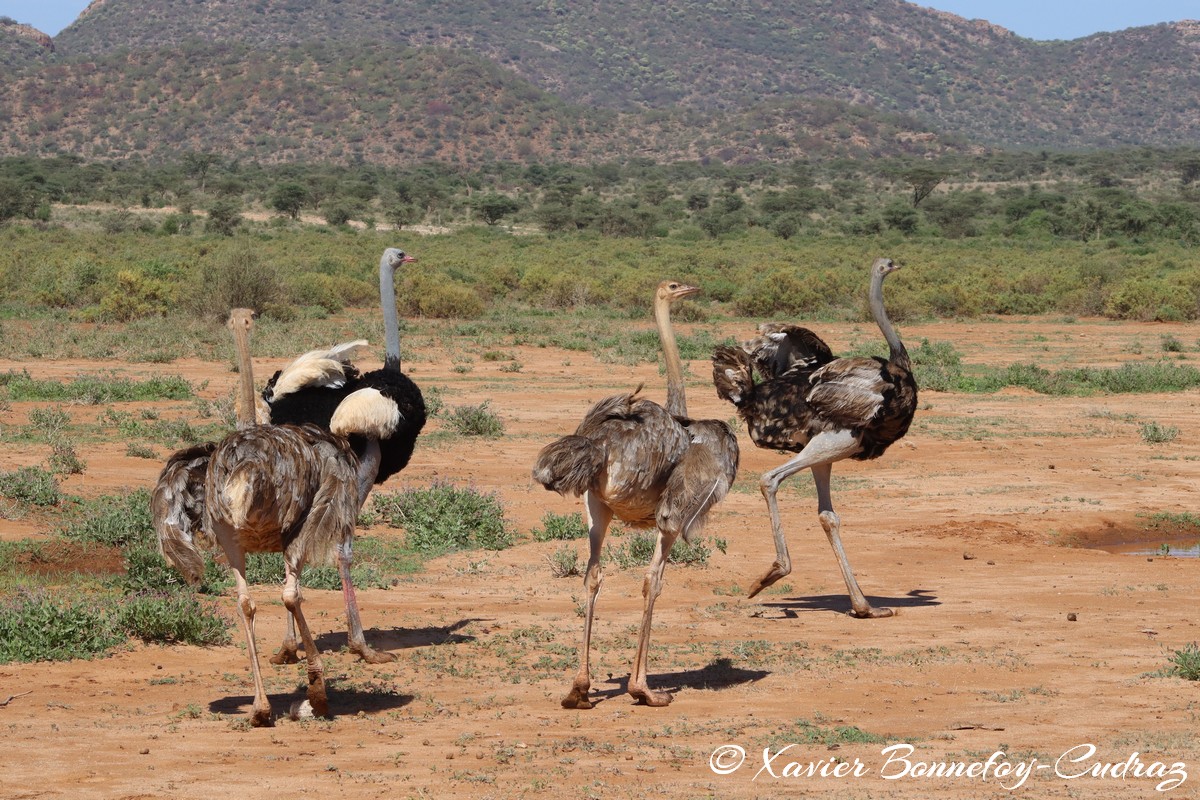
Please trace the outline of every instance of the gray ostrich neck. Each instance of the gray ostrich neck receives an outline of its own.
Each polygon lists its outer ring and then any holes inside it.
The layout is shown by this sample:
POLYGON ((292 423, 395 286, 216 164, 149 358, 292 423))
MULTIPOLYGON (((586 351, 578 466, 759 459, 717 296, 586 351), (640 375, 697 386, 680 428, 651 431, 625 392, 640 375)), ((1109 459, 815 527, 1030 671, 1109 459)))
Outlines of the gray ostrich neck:
POLYGON ((884 305, 882 289, 885 274, 875 274, 872 279, 869 296, 870 310, 889 346, 891 361, 907 366, 909 361, 909 357, 905 347, 887 315, 884 305))
POLYGON ((655 302, 655 316, 664 355, 667 379, 667 411, 674 416, 687 417, 684 377, 681 359, 670 318, 670 304, 668 300, 662 299, 655 302))
POLYGON ((401 371, 399 327, 395 295, 394 276, 394 268, 389 259, 385 256, 380 265, 380 294, 385 332, 385 354, 384 367, 390 370, 401 371))
POLYGON ((255 398, 252 363, 249 342, 249 331, 242 326, 234 326, 233 331, 239 366, 239 401, 237 407, 237 429, 250 427, 256 424, 255 407, 255 398))

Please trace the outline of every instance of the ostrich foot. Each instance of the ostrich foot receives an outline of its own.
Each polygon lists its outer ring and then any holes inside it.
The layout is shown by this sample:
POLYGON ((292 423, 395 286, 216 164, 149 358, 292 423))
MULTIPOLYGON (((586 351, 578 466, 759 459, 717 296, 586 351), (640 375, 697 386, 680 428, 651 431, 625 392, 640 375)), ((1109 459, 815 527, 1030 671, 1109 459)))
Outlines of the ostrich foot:
POLYGON ((350 648, 351 652, 356 654, 365 662, 371 664, 381 664, 395 661, 398 657, 393 653, 375 649, 365 644, 361 646, 355 646, 353 644, 350 648))
POLYGON ((595 705, 588 699, 588 695, 590 688, 590 680, 586 678, 581 679, 576 679, 568 695, 562 699, 561 706, 565 709, 572 709, 585 710, 592 709, 595 705))
POLYGON ((298 646, 296 639, 292 636, 283 640, 279 649, 269 659, 270 663, 277 665, 293 664, 299 663, 298 646))
POLYGON ((273 722, 271 710, 269 705, 264 708, 255 706, 252 710, 250 722, 252 727, 273 727, 273 722))
POLYGON ((638 700, 638 704, 654 707, 661 707, 669 705, 674 697, 671 693, 664 691, 655 691, 644 685, 634 686, 629 688, 629 693, 638 700))
POLYGON ((869 606, 865 609, 854 609, 848 612, 849 616, 860 619, 887 618, 895 615, 895 611, 891 608, 883 607, 878 608, 869 606))
POLYGON ((752 598, 764 589, 790 573, 790 568, 783 565, 777 561, 772 564, 770 569, 751 586, 747 597, 752 598))

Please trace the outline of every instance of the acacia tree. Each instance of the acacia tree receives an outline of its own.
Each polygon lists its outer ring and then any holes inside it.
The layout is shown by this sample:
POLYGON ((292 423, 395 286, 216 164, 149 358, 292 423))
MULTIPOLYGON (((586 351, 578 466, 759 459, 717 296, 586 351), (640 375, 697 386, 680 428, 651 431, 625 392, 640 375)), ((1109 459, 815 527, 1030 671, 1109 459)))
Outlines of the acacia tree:
POLYGON ((505 195, 494 193, 490 193, 474 199, 473 206, 475 211, 484 222, 490 226, 497 224, 503 218, 516 212, 520 207, 517 201, 505 195))
POLYGON ((304 186, 296 182, 286 182, 277 185, 272 193, 270 201, 273 208, 281 213, 285 214, 294 219, 298 218, 301 209, 308 199, 308 191, 304 186))

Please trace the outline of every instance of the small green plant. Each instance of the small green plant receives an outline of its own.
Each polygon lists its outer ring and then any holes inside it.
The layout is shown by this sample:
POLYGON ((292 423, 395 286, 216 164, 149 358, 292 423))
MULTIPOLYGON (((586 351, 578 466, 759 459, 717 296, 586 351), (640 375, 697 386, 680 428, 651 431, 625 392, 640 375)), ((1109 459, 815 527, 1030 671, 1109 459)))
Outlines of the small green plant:
POLYGON ((559 578, 582 575, 582 571, 579 561, 579 555, 575 548, 569 545, 561 545, 548 559, 550 565, 551 573, 554 577, 559 578))
POLYGON ((63 439, 59 439, 52 442, 51 447, 51 454, 48 460, 48 464, 52 472, 62 475, 83 474, 86 468, 86 463, 78 457, 73 442, 63 439))
POLYGON ((1174 650, 1169 659, 1168 673, 1192 681, 1200 680, 1200 646, 1193 642, 1180 649, 1174 650))
POLYGON ((459 550, 479 548, 497 550, 513 545, 515 536, 504 520, 502 503, 497 495, 481 493, 473 488, 462 488, 446 483, 437 482, 424 489, 409 489, 394 495, 374 495, 374 504, 377 511, 394 527, 403 527, 406 534, 406 547, 426 555, 434 555, 459 550))
POLYGON ((1151 444, 1155 444, 1166 443, 1174 440, 1179 435, 1179 430, 1176 426, 1162 425, 1156 422, 1143 423, 1140 428, 1141 436, 1144 442, 1151 444))
POLYGON ((0 663, 88 658, 104 653, 124 640, 105 608, 90 600, 73 600, 54 596, 44 591, 23 591, 0 603, 0 663))
POLYGON ((48 440, 56 439, 70 424, 71 420, 69 413, 57 408, 38 407, 30 410, 29 415, 29 423, 32 428, 48 440))
POLYGON ((1185 348, 1182 342, 1176 336, 1169 334, 1165 334, 1161 336, 1161 351, 1178 353, 1183 352, 1185 348))
MULTIPOLYGON (((616 548, 606 547, 607 558, 622 569, 648 565, 653 556, 657 543, 657 534, 647 531, 637 531, 616 548)), ((712 550, 700 536, 687 543, 681 538, 676 541, 668 556, 667 563, 688 566, 706 566, 712 550)))
POLYGON ((126 455, 129 457, 140 458, 153 460, 158 458, 158 455, 154 449, 148 446, 132 442, 126 445, 126 455))
POLYGON ((116 613, 117 623, 128 635, 139 638, 146 642, 191 644, 201 646, 228 644, 230 640, 229 622, 212 601, 201 601, 192 591, 174 593, 144 593, 127 596, 121 602, 116 613))
POLYGON ((141 488, 127 494, 102 496, 82 502, 72 518, 61 530, 63 536, 76 541, 98 543, 113 546, 123 546, 140 539, 149 542, 153 540, 153 525, 150 513, 150 494, 147 489, 141 488))
POLYGON ((452 431, 464 436, 476 436, 488 438, 497 438, 503 435, 504 427, 500 418, 494 413, 489 410, 489 400, 479 405, 455 407, 447 417, 447 424, 452 431))
POLYGON ((542 516, 542 527, 536 528, 531 532, 534 540, 540 542, 562 540, 570 540, 588 537, 588 532, 580 512, 565 515, 548 512, 542 516))
POLYGON ((54 474, 37 467, 23 467, 11 472, 0 472, 0 495, 15 501, 41 507, 57 506, 62 498, 58 481, 54 474))

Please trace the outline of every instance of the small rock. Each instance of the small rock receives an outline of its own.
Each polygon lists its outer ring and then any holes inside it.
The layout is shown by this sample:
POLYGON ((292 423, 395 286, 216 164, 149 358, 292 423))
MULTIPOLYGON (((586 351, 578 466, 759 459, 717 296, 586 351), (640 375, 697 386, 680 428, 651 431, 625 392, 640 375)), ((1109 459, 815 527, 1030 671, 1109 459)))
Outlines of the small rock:
POLYGON ((149 748, 143 748, 139 750, 139 754, 146 755, 148 755, 150 752, 149 748))
POLYGON ((1073 622, 1077 621, 1077 615, 1074 611, 1067 614, 1067 620, 1073 622))
POLYGON ((963 552, 963 560, 975 560, 976 558, 975 554, 968 552, 963 552))
POLYGON ((997 563, 993 560, 988 560, 986 563, 989 565, 994 565, 997 563))

